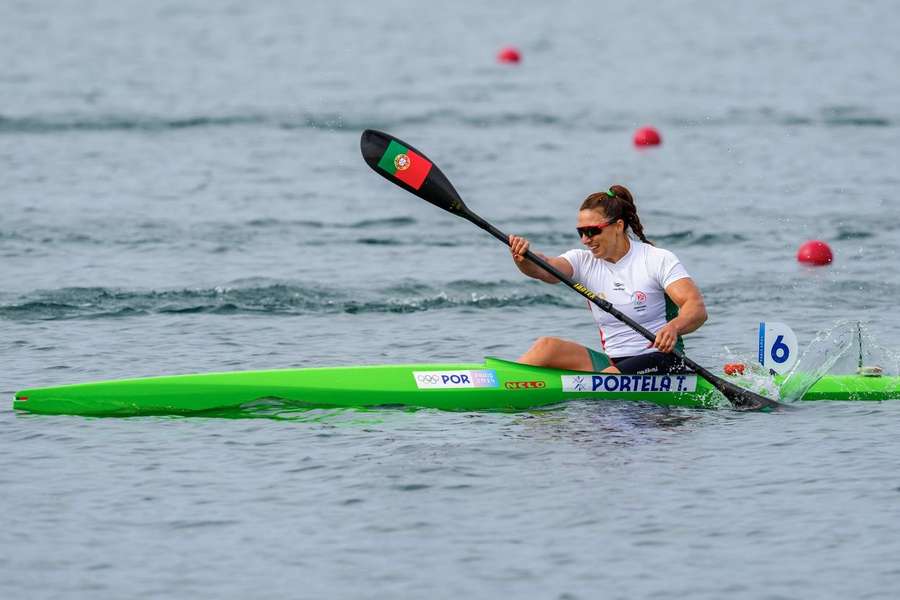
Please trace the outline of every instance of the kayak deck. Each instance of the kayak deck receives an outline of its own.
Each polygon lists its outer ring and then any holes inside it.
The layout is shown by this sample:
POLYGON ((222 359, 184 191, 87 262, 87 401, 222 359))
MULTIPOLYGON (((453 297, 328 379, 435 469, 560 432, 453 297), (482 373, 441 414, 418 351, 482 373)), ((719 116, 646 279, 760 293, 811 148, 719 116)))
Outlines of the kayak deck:
MULTIPOLYGON (((708 382, 694 375, 612 375, 535 367, 489 357, 482 363, 386 365, 267 370, 150 377, 27 389, 16 394, 13 408, 34 413, 99 416, 184 415, 246 410, 275 401, 287 406, 311 408, 401 406, 459 411, 514 411, 541 407, 575 399, 644 401, 666 406, 711 407, 728 404, 708 382)), ((900 378, 827 375, 816 383, 802 400, 881 400, 900 397, 900 378)))

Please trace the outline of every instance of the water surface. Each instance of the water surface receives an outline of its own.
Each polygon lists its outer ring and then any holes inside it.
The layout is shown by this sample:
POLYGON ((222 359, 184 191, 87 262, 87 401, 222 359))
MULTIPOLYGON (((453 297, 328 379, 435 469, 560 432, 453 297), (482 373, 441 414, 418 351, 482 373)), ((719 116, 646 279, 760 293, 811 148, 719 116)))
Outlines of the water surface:
MULTIPOLYGON (((788 321, 804 343, 839 319, 863 320, 888 357, 900 332, 896 315, 898 224, 894 204, 900 158, 897 11, 891 2, 636 5, 572 2, 501 8, 466 2, 451 5, 274 2, 255 4, 98 2, 67 4, 13 1, 0 9, 4 72, 0 74, 0 317, 3 396, 25 387, 144 375, 296 366, 515 358, 540 334, 598 344, 584 301, 567 290, 524 280, 494 238, 374 177, 359 157, 358 136, 364 127, 382 128, 420 147, 446 172, 470 207, 502 229, 529 236, 548 255, 576 247, 574 212, 583 197, 616 181, 632 188, 648 236, 677 254, 703 290, 712 318, 688 343, 689 356, 716 369, 734 354, 753 357, 759 320, 788 321), (837 259, 828 269, 803 269, 792 258, 801 242, 814 237, 829 242, 837 259), (660 127, 665 145, 645 153, 630 147, 631 131, 647 122, 660 127), (507 42, 519 45, 525 61, 513 69, 494 64, 494 52, 507 42)), ((8 401, 0 413, 1 582, 5 597, 430 597, 637 598, 893 598, 898 581, 898 479, 897 404, 818 404, 778 415, 671 410, 641 404, 576 402, 555 409, 517 414, 461 414, 432 411, 310 411, 272 419, 92 419, 13 414, 8 401)), ((851 355, 834 368, 853 368, 851 355)))

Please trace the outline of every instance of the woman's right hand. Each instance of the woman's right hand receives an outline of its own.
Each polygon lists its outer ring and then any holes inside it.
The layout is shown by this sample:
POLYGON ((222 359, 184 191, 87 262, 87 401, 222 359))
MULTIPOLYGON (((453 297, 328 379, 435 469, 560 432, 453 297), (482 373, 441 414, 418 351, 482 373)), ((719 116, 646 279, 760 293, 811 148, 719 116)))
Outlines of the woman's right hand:
POLYGON ((527 239, 510 234, 509 237, 509 244, 511 253, 514 261, 518 264, 520 264, 526 260, 525 253, 529 248, 529 243, 527 239))

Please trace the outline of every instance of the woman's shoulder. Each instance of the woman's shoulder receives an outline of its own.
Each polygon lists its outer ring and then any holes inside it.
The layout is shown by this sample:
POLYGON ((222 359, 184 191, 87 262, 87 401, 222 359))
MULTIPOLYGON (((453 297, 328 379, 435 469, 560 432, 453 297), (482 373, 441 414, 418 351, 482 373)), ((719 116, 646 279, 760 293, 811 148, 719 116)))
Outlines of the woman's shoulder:
POLYGON ((668 260, 678 260, 677 256, 670 250, 638 241, 634 242, 648 258, 665 261, 668 260))
POLYGON ((585 249, 581 249, 575 248, 576 249, 571 249, 563 253, 561 256, 570 260, 570 262, 573 260, 582 261, 586 261, 594 257, 591 252, 585 249))
POLYGON ((676 255, 671 251, 664 248, 660 248, 647 244, 643 244, 645 251, 643 264, 648 273, 654 274, 663 288, 681 278, 690 277, 683 265, 676 255))
POLYGON ((573 267, 573 276, 578 278, 592 269, 592 261, 596 260, 593 256, 591 252, 585 249, 571 249, 562 254, 561 258, 567 261, 573 267))

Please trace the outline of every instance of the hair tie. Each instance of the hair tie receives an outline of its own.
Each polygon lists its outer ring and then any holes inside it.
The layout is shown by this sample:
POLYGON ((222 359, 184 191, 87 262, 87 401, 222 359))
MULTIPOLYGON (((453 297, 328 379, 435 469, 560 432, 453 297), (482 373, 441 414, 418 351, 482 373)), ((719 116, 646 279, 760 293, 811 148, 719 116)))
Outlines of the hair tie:
POLYGON ((606 192, 607 195, 611 198, 612 198, 616 197, 615 193, 610 190, 612 189, 608 189, 606 192))

